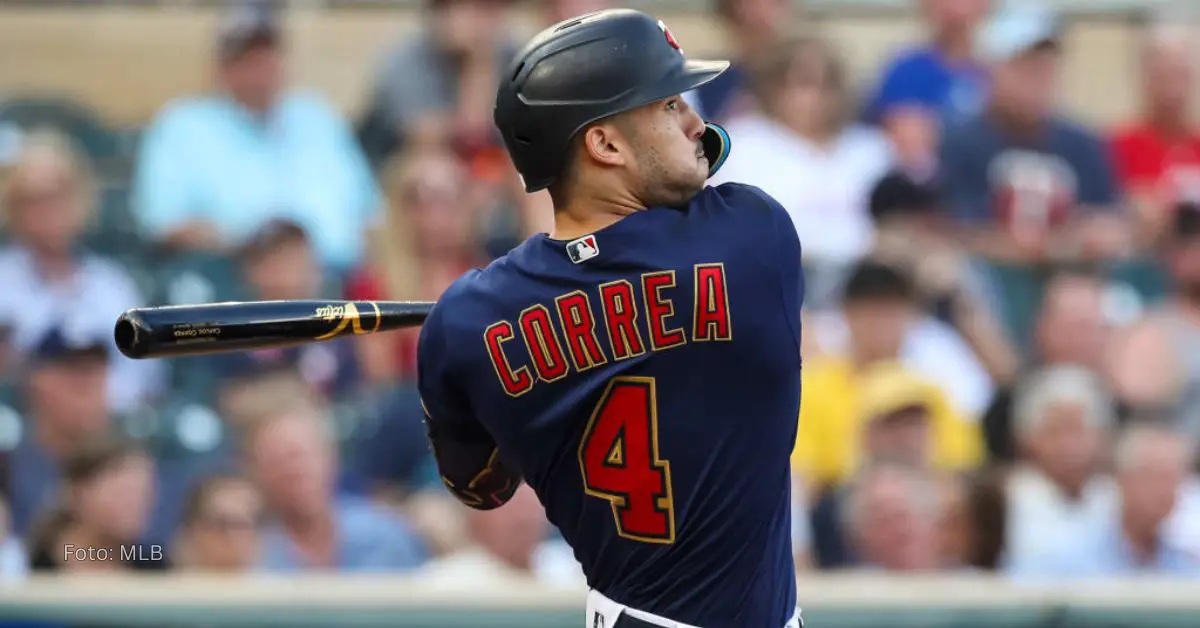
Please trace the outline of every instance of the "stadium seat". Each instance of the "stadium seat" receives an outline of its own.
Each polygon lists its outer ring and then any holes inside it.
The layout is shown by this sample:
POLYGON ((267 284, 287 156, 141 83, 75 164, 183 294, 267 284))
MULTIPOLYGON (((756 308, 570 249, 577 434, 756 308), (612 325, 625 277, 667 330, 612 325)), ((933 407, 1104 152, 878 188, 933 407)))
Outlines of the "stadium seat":
POLYGON ((123 185, 109 185, 101 189, 94 217, 85 236, 85 243, 93 251, 121 259, 142 254, 144 246, 137 228, 136 220, 130 209, 128 188, 123 185))

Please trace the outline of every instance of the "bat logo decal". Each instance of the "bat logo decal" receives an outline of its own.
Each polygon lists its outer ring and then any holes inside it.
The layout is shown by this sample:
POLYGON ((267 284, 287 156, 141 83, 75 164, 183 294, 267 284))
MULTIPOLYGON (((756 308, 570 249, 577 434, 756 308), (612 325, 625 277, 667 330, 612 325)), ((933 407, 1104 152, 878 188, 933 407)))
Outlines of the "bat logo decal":
POLYGON ((363 335, 377 332, 382 324, 382 317, 378 304, 372 301, 367 303, 374 309, 375 319, 375 325, 371 330, 367 330, 362 326, 361 315, 355 303, 347 303, 343 305, 328 305, 316 308, 314 315, 328 322, 339 321, 336 327, 331 331, 314 338, 314 340, 325 340, 333 338, 343 333, 349 328, 354 335, 363 335))

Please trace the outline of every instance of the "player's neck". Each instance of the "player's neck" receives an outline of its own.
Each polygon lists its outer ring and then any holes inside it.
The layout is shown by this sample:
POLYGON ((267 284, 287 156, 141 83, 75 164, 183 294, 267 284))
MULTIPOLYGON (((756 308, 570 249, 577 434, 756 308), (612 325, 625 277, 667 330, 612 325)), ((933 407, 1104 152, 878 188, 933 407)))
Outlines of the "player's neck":
POLYGON ((588 234, 596 232, 617 222, 627 216, 645 209, 633 203, 588 201, 578 201, 555 211, 554 229, 550 237, 557 240, 573 240, 588 234))

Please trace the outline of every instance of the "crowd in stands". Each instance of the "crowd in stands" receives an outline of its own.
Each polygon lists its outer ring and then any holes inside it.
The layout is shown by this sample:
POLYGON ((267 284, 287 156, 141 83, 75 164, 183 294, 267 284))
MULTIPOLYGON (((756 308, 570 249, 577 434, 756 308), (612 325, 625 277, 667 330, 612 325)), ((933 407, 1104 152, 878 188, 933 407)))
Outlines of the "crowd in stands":
MULTIPOLYGON (((713 13, 728 30, 733 69, 686 98, 704 117, 726 124, 735 148, 714 181, 756 184, 782 202, 803 241, 806 273, 803 399, 794 454, 796 554, 802 570, 865 569, 889 572, 994 571, 1025 581, 1147 573, 1200 576, 1200 488, 1195 457, 1200 430, 1200 129, 1191 118, 1196 49, 1185 30, 1148 25, 1139 50, 1142 106, 1120 129, 1091 129, 1058 106, 1062 19, 1034 1, 1007 8, 997 0, 920 0, 930 39, 899 51, 866 84, 853 84, 835 42, 807 29, 786 0, 718 0, 713 13)), ((382 53, 367 112, 350 121, 317 93, 292 88, 286 69, 289 35, 266 5, 235 6, 217 28, 211 94, 179 96, 133 137, 128 154, 107 154, 79 124, 52 124, 54 116, 0 101, 0 344, 0 580, 42 571, 129 569, 299 572, 324 569, 422 574, 454 584, 473 578, 514 577, 567 586, 583 583, 577 564, 527 487, 505 507, 481 513, 460 505, 443 489, 426 444, 415 383, 415 330, 276 350, 156 361, 125 360, 113 347, 112 322, 128 306, 247 299, 435 299, 455 278, 553 225, 547 195, 525 195, 490 120, 496 80, 520 44, 495 27, 508 5, 490 0, 430 0, 424 29, 382 53), (134 545, 163 548, 123 563, 80 560, 62 548, 134 545)), ((547 0, 546 24, 605 6, 604 0, 547 0)))

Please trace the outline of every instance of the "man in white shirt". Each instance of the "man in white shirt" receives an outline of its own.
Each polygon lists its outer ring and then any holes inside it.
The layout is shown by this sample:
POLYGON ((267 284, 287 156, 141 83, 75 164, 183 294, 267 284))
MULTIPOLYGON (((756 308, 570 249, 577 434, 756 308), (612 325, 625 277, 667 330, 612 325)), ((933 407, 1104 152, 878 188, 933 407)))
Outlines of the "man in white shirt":
POLYGON ((1009 477, 1007 485, 1006 555, 1002 561, 1009 575, 1022 580, 1061 577, 1077 573, 1078 557, 1093 551, 1095 534, 1108 523, 1116 504, 1117 494, 1110 478, 1099 473, 1099 463, 1116 420, 1111 399, 1100 377, 1083 367, 1058 366, 1037 371, 1017 389, 1015 405, 1015 428, 1018 442, 1025 459, 1009 477))

